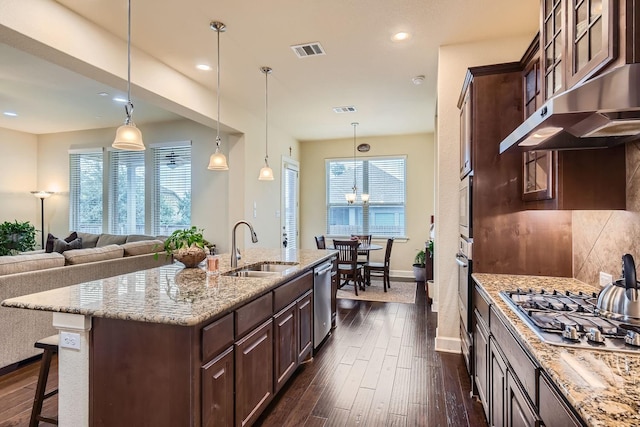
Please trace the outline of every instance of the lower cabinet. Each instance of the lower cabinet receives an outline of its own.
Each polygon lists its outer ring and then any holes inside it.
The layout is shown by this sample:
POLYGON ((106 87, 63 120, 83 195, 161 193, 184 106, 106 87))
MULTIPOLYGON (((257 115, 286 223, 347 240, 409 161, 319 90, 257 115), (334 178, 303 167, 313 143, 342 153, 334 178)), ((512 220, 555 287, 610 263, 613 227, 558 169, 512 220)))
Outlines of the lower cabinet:
POLYGON ((234 424, 234 358, 233 347, 229 347, 224 353, 206 365, 202 367, 202 427, 232 427, 234 424))
POLYGON ((475 389, 482 402, 489 425, 493 427, 536 427, 540 426, 553 427, 571 427, 584 425, 544 371, 518 341, 507 325, 508 321, 501 316, 481 288, 476 284, 473 296, 474 314, 474 358, 474 375, 475 389))
POLYGON ((314 328, 313 321, 313 291, 308 291, 307 293, 298 299, 296 304, 298 315, 299 328, 298 329, 298 365, 310 357, 313 347, 313 332, 314 328))
POLYGON ((296 302, 294 302, 279 313, 274 316, 274 370, 275 390, 276 394, 293 373, 298 365, 298 314, 296 302))
POLYGON ((236 426, 251 425, 271 401, 274 393, 273 380, 273 320, 269 320, 257 328, 247 336, 235 344, 235 385, 236 391, 235 400, 236 426))

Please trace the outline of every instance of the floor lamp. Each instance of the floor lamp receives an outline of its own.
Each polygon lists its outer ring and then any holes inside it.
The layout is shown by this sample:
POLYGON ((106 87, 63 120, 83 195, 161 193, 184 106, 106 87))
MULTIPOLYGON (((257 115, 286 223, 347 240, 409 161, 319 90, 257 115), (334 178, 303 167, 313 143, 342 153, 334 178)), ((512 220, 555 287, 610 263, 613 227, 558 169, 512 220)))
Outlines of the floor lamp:
POLYGON ((44 200, 54 194, 54 192, 48 191, 30 191, 34 196, 40 199, 41 203, 41 248, 45 250, 44 222, 44 200))

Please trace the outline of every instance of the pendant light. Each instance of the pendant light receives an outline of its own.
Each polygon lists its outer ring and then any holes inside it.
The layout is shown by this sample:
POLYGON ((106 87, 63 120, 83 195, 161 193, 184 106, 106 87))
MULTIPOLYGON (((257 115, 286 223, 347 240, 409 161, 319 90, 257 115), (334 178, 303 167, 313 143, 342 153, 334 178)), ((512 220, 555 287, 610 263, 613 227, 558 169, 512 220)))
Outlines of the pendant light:
POLYGON ((122 150, 139 151, 145 150, 141 132, 136 126, 132 119, 132 116, 134 107, 131 101, 131 0, 128 0, 128 33, 127 44, 128 58, 127 91, 127 103, 125 106, 126 119, 124 124, 117 129, 115 138, 112 144, 113 148, 122 150))
POLYGON ((346 193, 345 196, 348 204, 353 204, 356 200, 357 187, 356 186, 356 128, 359 123, 358 122, 354 122, 350 124, 353 126, 354 130, 353 154, 353 168, 354 178, 353 185, 351 193, 346 193))
POLYGON ((272 71, 271 67, 260 67, 261 72, 265 74, 265 157, 264 159, 265 163, 264 167, 261 168, 258 179, 262 181, 270 181, 274 180, 273 170, 269 167, 268 160, 268 76, 272 71))
MULTIPOLYGON (((365 193, 361 193, 361 199, 363 203, 363 204, 367 204, 369 200, 369 194, 365 193)), ((354 124, 354 148, 357 144, 356 143, 356 131, 355 126, 359 124, 357 123, 354 124)), ((355 149, 354 151, 354 159, 355 157, 355 149)), ((364 173, 364 166, 363 168, 363 175, 364 173)))
POLYGON ((220 141, 221 143, 220 134, 220 33, 226 31, 226 26, 222 22, 214 21, 210 23, 210 28, 217 33, 217 86, 216 90, 217 98, 217 125, 216 148, 215 153, 210 156, 210 161, 208 167, 209 170, 224 171, 229 169, 225 155, 220 150, 220 141))

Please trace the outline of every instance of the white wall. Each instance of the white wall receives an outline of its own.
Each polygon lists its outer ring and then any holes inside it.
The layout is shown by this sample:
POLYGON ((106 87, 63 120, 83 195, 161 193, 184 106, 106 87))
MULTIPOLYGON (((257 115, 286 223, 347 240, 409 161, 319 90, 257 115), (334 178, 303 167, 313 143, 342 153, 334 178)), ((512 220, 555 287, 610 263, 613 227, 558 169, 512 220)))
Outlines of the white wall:
MULTIPOLYGON (((406 213, 407 241, 398 240, 394 243, 391 262, 391 270, 412 276, 411 267, 416 252, 424 248, 425 241, 428 240, 430 217, 434 211, 434 170, 435 166, 433 134, 414 134, 382 137, 358 137, 357 144, 368 143, 372 148, 365 156, 407 155, 407 192, 406 213)), ((326 199, 325 176, 325 158, 353 158, 353 139, 336 139, 338 140, 306 141, 301 143, 301 187, 300 208, 302 220, 300 242, 301 248, 315 248, 314 235, 326 235, 326 199)), ((382 260, 384 256, 383 251, 376 251, 371 254, 373 260, 382 260)))
POLYGON ((460 352, 459 334, 459 322, 457 288, 457 265, 453 259, 457 250, 459 231, 458 227, 459 207, 458 195, 459 177, 459 112, 457 105, 467 67, 501 63, 519 60, 533 38, 533 34, 527 36, 457 45, 443 46, 439 49, 438 75, 437 134, 436 153, 438 168, 436 175, 436 223, 435 243, 436 247, 434 265, 435 288, 433 293, 434 307, 438 312, 438 322, 436 345, 436 350, 460 352))
MULTIPOLYGON (((20 222, 30 221, 38 231, 41 227, 40 212, 40 201, 33 196, 29 191, 40 190, 52 190, 43 183, 38 181, 37 137, 31 134, 0 128, 0 152, 2 152, 2 167, 0 167, 0 222, 8 221, 12 222, 16 220, 20 222)), ((40 242, 40 236, 39 231, 36 235, 36 242, 40 242)))

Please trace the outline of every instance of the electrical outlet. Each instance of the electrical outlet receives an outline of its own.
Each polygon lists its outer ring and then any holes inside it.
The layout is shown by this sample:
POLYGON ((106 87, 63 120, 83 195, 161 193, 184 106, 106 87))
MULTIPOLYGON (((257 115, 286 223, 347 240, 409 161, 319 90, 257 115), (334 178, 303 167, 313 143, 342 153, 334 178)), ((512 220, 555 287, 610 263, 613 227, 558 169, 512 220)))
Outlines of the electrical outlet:
POLYGON ((601 287, 603 287, 613 282, 613 276, 610 274, 604 272, 600 272, 599 277, 599 283, 601 287))
POLYGON ((80 350, 80 335, 77 333, 64 332, 64 331, 60 333, 59 342, 59 347, 70 348, 80 350))

